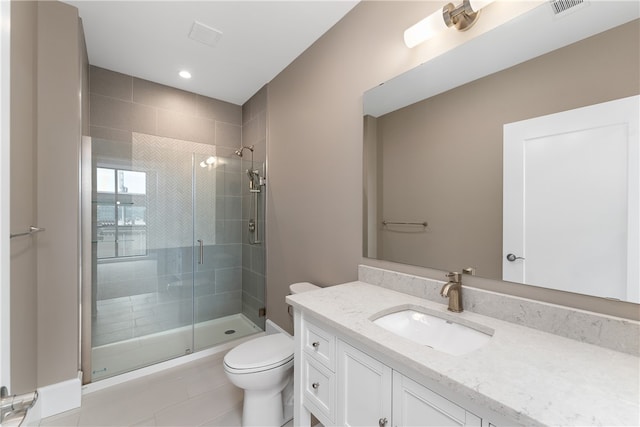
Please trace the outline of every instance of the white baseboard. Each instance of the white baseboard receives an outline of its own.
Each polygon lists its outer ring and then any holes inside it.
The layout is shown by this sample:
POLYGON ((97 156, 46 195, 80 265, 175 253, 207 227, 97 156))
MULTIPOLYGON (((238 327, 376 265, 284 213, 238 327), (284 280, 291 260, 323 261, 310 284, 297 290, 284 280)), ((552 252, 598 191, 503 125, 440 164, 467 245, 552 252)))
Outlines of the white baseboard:
POLYGON ((82 375, 80 371, 77 378, 42 387, 37 389, 38 397, 33 407, 29 409, 22 423, 23 426, 38 426, 41 419, 56 415, 66 411, 81 407, 82 385, 81 379, 82 375))

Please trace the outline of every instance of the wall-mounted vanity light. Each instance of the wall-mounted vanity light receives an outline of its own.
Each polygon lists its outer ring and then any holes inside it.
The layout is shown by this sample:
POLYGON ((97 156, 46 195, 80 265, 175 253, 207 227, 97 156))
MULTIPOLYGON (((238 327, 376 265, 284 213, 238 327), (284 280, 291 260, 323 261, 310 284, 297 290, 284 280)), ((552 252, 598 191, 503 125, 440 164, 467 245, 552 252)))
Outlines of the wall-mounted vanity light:
POLYGON ((451 3, 446 4, 442 9, 435 12, 409 28, 404 33, 404 42, 410 49, 432 37, 440 31, 450 27, 454 27, 460 31, 464 31, 470 28, 477 20, 480 9, 493 2, 495 0, 463 0, 460 5, 455 6, 451 3))

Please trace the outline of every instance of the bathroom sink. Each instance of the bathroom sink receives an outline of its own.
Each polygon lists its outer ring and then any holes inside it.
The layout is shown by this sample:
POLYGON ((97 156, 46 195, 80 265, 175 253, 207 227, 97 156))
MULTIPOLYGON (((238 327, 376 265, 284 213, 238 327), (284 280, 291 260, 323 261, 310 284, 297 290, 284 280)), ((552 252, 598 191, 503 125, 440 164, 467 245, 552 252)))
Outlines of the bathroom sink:
POLYGON ((417 343, 454 356, 462 355, 482 347, 491 339, 491 335, 469 326, 462 325, 443 318, 408 309, 381 316, 374 320, 373 323, 400 336, 411 340, 417 343))

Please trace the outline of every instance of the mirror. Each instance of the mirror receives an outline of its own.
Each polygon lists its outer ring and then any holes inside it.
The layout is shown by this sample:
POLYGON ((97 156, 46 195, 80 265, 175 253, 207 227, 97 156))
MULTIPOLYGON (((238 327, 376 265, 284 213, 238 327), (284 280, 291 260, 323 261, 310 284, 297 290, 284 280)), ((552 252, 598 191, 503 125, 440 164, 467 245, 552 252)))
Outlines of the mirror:
MULTIPOLYGON (((610 221, 595 222, 601 238, 609 239, 608 233, 625 244, 623 258, 599 280, 598 289, 584 288, 586 270, 561 256, 538 268, 558 271, 564 279, 555 281, 535 274, 522 280, 505 270, 515 264, 533 271, 533 260, 519 250, 503 247, 503 236, 518 232, 504 216, 505 184, 502 173, 514 163, 505 151, 504 131, 514 124, 558 114, 563 114, 638 95, 640 91, 639 6, 637 2, 593 2, 556 16, 547 1, 515 19, 364 93, 364 256, 373 258, 449 271, 461 271, 487 278, 511 281, 638 303, 638 198, 638 130, 621 151, 625 164, 624 226, 615 228, 610 221), (611 282, 618 282, 619 291, 610 291, 611 282)), ((545 212, 566 213, 585 199, 596 206, 590 195, 582 196, 571 188, 565 188, 565 198, 551 207, 528 213, 529 217, 545 212)), ((584 232, 577 235, 556 232, 550 242, 553 247, 587 246, 592 245, 584 232)), ((542 175, 549 175, 545 165, 555 163, 562 170, 557 151, 552 157, 541 157, 542 175)), ((587 169, 607 176, 611 166, 598 166, 587 169)), ((578 159, 577 153, 592 151, 581 147, 567 154, 569 159, 578 159)), ((593 209, 581 208, 577 214, 586 217, 593 209)), ((637 109, 638 98, 631 98, 631 107, 637 109)))

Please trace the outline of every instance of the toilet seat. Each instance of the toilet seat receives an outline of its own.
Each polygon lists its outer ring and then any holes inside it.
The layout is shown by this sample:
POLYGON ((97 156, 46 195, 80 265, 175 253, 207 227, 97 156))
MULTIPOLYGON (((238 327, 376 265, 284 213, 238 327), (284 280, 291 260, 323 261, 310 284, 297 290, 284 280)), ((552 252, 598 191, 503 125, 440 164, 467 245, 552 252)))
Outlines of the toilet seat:
POLYGON ((276 333, 251 340, 239 345, 227 353, 224 358, 224 366, 226 371, 230 373, 241 374, 246 374, 264 371, 280 367, 292 361, 294 353, 294 341, 289 337, 282 333, 276 333))

